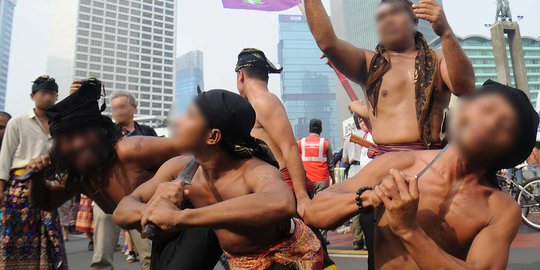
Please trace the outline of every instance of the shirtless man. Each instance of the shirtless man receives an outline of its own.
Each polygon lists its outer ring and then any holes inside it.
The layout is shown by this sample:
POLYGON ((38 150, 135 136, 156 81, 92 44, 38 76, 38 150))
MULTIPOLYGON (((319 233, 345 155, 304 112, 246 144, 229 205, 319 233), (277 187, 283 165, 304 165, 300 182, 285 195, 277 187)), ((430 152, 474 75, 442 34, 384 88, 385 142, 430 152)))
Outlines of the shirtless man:
POLYGON ((448 148, 421 178, 414 177, 441 152, 434 150, 392 153, 381 156, 370 163, 354 178, 335 185, 318 195, 306 209, 305 219, 307 224, 322 228, 328 228, 339 225, 345 220, 355 215, 370 212, 368 207, 375 207, 376 224, 375 243, 375 263, 377 269, 506 269, 510 246, 518 231, 521 219, 521 210, 511 196, 500 190, 495 174, 499 169, 513 167, 526 159, 535 143, 538 124, 538 116, 524 92, 488 80, 485 85, 466 98, 451 128, 451 138, 448 148))
MULTIPOLYGON (((266 57, 262 51, 248 48, 243 50, 238 57, 238 62, 235 70, 237 73, 237 85, 239 93, 249 101, 255 110, 257 115, 256 123, 251 133, 252 136, 263 141, 268 145, 279 165, 284 179, 293 189, 297 202, 297 212, 302 217, 305 206, 309 201, 309 197, 306 191, 306 175, 292 128, 289 121, 284 107, 279 99, 274 94, 270 93, 268 87, 269 73, 281 73, 282 69, 277 69, 266 57)), ((313 191, 313 187, 308 187, 309 191, 313 191)))
MULTIPOLYGON (((152 177, 162 164, 179 153, 170 140, 164 138, 150 137, 138 137, 122 138, 119 130, 110 118, 102 115, 98 103, 101 91, 101 85, 97 83, 82 84, 79 89, 49 110, 46 114, 49 120, 50 132, 53 139, 53 147, 49 155, 36 158, 30 162, 29 168, 36 172, 31 179, 32 183, 30 192, 33 205, 46 210, 55 209, 77 194, 82 193, 94 200, 99 207, 108 214, 112 213, 121 199, 132 192, 137 187, 152 177), (60 180, 57 175, 62 175, 60 180)), ((210 254, 209 248, 202 248, 192 251, 200 257, 206 258, 206 253, 213 257, 207 260, 214 260, 214 266, 221 253, 210 254)), ((198 262, 186 261, 187 266, 194 262, 191 269, 203 269, 198 262)), ((204 233, 193 236, 203 242, 209 238, 204 233)), ((217 245, 217 240, 213 243, 208 239, 208 246, 217 245)))
POLYGON ((447 21, 442 7, 432 0, 423 0, 412 6, 409 0, 381 0, 376 13, 377 28, 381 41, 375 52, 365 49, 357 48, 337 37, 333 29, 330 21, 320 0, 305 0, 306 16, 312 32, 319 47, 340 72, 363 87, 369 104, 368 110, 363 110, 361 101, 351 102, 350 109, 367 120, 366 123, 371 127, 373 138, 378 147, 372 155, 379 155, 385 152, 408 149, 423 149, 438 148, 441 144, 440 133, 444 110, 449 104, 451 93, 459 96, 467 93, 474 88, 475 79, 473 67, 458 42, 447 21), (415 29, 419 18, 431 22, 434 32, 442 38, 442 50, 432 52, 423 36, 415 29))
POLYGON ((155 176, 121 201, 113 216, 116 223, 127 228, 140 227, 152 222, 166 233, 175 232, 188 228, 208 226, 214 228, 222 248, 227 254, 231 270, 296 269, 304 270, 319 269, 322 259, 321 247, 314 234, 299 220, 290 221, 296 211, 294 197, 287 185, 283 182, 279 170, 264 161, 268 157, 250 134, 256 118, 255 112, 250 104, 243 97, 225 90, 212 90, 200 94, 189 108, 186 114, 178 120, 178 125, 183 129, 177 129, 173 139, 178 149, 185 153, 191 153, 200 166, 194 176, 191 185, 185 186, 182 182, 173 181, 191 159, 190 157, 178 157, 170 160, 162 166, 155 176), (196 208, 179 210, 185 196, 196 208))

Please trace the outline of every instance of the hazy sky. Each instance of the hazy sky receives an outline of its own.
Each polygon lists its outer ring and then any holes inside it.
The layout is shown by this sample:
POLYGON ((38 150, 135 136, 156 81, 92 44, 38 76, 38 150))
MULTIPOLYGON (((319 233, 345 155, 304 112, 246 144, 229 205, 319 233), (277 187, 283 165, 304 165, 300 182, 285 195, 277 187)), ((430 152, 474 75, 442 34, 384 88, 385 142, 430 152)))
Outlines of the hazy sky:
MULTIPOLYGON (((264 50, 272 61, 277 62, 278 25, 278 13, 271 13, 252 11, 224 10, 221 5, 221 0, 178 0, 179 17, 177 56, 197 48, 205 53, 205 89, 220 88, 236 90, 234 67, 238 52, 245 47, 256 47, 264 50)), ((11 51, 6 110, 14 115, 22 113, 33 107, 28 95, 30 91, 31 81, 38 76, 46 73, 48 31, 52 0, 19 0, 16 8, 11 51)), ((464 36, 474 34, 490 35, 484 24, 493 22, 496 7, 495 0, 445 0, 444 5, 449 21, 456 34, 464 36)), ((526 17, 520 22, 522 35, 540 37, 540 6, 537 0, 510 0, 514 17, 521 15, 526 17)), ((279 76, 272 76, 270 86, 275 93, 279 93, 279 76)), ((287 14, 299 14, 296 8, 282 13, 287 14)), ((324 0, 327 6, 333 0, 324 0)))

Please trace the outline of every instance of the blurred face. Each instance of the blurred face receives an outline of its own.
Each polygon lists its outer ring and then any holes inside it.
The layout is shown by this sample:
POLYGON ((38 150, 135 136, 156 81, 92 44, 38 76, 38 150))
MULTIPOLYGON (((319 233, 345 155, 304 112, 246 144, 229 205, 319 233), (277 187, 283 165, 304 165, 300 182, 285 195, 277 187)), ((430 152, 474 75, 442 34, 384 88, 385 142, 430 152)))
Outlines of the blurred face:
POLYGON ((477 158, 495 160, 500 158, 512 148, 516 139, 516 131, 518 128, 518 117, 512 106, 502 97, 497 94, 487 94, 465 102, 455 120, 452 124, 451 135, 452 143, 456 144, 463 152, 471 158, 477 158))
POLYGON ((115 97, 111 102, 111 108, 112 116, 115 122, 121 125, 129 123, 133 120, 136 110, 136 106, 130 103, 128 98, 123 96, 115 97))
POLYGON ((175 148, 181 152, 195 154, 205 147, 209 142, 212 143, 215 130, 211 130, 208 126, 205 118, 196 106, 192 104, 188 108, 185 113, 180 116, 175 122, 173 140, 175 144, 175 148))
POLYGON ((1 142, 4 136, 5 131, 7 124, 9 120, 10 119, 6 116, 2 114, 0 114, 0 142, 1 142))
POLYGON ((385 47, 390 48, 397 47, 405 41, 414 37, 414 34, 416 30, 416 26, 410 15, 403 5, 399 3, 381 3, 377 11, 376 21, 378 32, 382 43, 385 47))
POLYGON ((84 173, 92 170, 99 166, 102 161, 106 159, 108 153, 101 140, 104 136, 99 136, 98 132, 105 132, 98 129, 85 128, 86 129, 69 132, 59 137, 56 141, 58 145, 60 154, 69 164, 73 169, 80 173, 84 173))
POLYGON ((46 110, 50 108, 56 103, 58 95, 56 91, 44 89, 42 89, 30 95, 32 96, 31 97, 34 102, 36 107, 42 110, 46 110))

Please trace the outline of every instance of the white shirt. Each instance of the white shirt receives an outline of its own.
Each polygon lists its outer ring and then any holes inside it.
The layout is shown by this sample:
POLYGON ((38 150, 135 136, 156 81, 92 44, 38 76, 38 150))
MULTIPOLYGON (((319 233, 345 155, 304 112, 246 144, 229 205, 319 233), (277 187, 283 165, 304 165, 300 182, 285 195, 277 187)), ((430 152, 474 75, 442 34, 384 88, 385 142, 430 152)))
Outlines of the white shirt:
POLYGON ((52 139, 50 134, 46 134, 44 128, 33 110, 26 114, 15 117, 8 122, 0 151, 0 180, 10 180, 10 172, 12 169, 25 168, 28 164, 30 160, 39 156, 47 154, 52 144, 52 139))

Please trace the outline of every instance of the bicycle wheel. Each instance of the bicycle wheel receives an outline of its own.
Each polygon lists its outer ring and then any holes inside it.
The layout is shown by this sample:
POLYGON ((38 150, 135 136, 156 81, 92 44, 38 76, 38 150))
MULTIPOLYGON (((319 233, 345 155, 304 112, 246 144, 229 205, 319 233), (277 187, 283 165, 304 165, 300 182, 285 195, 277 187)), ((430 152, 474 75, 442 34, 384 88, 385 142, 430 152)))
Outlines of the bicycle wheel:
POLYGON ((540 231, 540 179, 529 181, 529 182, 522 187, 526 191, 520 190, 517 197, 518 204, 519 204, 522 210, 522 219, 524 224, 533 229, 540 231))

